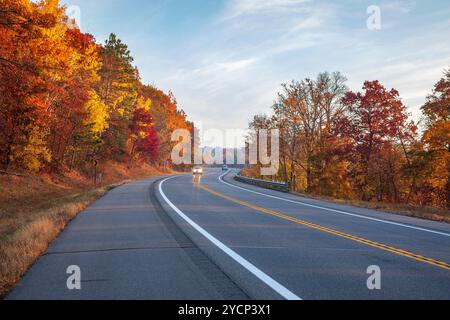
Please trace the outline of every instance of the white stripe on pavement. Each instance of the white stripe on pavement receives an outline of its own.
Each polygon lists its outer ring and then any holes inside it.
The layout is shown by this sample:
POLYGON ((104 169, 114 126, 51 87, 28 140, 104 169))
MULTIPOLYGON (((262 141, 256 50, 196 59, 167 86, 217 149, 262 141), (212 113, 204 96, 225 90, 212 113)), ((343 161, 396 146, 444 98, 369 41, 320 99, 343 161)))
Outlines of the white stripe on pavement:
POLYGON ((166 181, 176 177, 170 177, 160 182, 159 187, 159 192, 165 201, 177 214, 197 231, 210 241, 216 246, 238 263, 243 267, 250 272, 284 298, 288 300, 302 300, 301 298, 293 293, 278 282, 266 274, 241 256, 221 242, 192 220, 188 217, 169 200, 163 191, 162 186, 166 181))

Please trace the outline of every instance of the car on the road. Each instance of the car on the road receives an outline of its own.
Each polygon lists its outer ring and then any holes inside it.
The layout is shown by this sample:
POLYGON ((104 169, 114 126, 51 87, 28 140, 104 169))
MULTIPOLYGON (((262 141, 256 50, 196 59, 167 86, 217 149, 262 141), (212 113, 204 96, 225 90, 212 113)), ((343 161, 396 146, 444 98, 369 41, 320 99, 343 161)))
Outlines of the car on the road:
POLYGON ((223 171, 228 171, 229 169, 227 165, 223 165, 222 170, 223 171))
POLYGON ((202 175, 203 173, 203 168, 200 166, 195 166, 193 169, 193 174, 196 175, 202 175))

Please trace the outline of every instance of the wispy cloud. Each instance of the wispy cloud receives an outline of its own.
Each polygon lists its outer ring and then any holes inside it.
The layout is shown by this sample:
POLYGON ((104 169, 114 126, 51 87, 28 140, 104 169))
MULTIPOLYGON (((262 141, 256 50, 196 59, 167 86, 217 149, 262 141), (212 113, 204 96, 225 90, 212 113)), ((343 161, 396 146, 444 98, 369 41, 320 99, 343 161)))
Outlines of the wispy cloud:
POLYGON ((307 0, 231 0, 226 6, 218 21, 223 32, 232 40, 244 37, 249 41, 240 48, 257 56, 262 60, 277 54, 309 48, 321 43, 330 33, 327 28, 332 26, 335 15, 335 4, 320 4, 307 0))
POLYGON ((273 14, 277 14, 296 11, 297 12, 302 9, 301 5, 310 1, 311 0, 232 0, 228 2, 225 10, 222 17, 222 20, 227 20, 236 18, 244 16, 254 15, 273 14))
POLYGON ((416 1, 408 1, 402 0, 404 1, 391 1, 387 3, 382 4, 381 9, 387 10, 398 11, 402 13, 407 14, 414 10, 417 6, 416 1))
POLYGON ((258 60, 258 58, 250 58, 252 59, 247 59, 235 61, 218 63, 217 64, 218 67, 225 72, 233 72, 244 69, 252 64, 256 63, 258 60))
POLYGON ((177 70, 176 73, 162 80, 162 82, 168 82, 176 80, 188 80, 186 79, 197 77, 197 78, 208 77, 212 80, 217 77, 231 76, 232 77, 236 76, 236 72, 241 71, 246 68, 257 62, 259 58, 251 58, 249 59, 237 60, 233 61, 219 62, 214 63, 205 65, 199 68, 193 69, 188 70, 182 69, 177 70))

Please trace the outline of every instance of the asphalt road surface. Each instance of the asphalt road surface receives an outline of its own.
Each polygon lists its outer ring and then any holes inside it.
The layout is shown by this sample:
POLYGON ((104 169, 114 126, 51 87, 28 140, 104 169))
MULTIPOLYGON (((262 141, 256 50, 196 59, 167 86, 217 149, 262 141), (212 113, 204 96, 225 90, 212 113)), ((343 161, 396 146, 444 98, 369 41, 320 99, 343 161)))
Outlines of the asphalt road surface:
POLYGON ((221 170, 207 169, 203 178, 183 175, 138 181, 115 189, 97 201, 75 219, 37 262, 7 298, 12 299, 297 299, 450 299, 450 225, 309 199, 238 183, 233 180, 233 171, 224 175, 221 170), (68 290, 67 283, 69 266, 78 266, 81 271, 81 290, 68 290), (381 271, 378 283, 367 270, 381 271), (370 284, 380 283, 381 289, 368 289, 368 277, 370 284))

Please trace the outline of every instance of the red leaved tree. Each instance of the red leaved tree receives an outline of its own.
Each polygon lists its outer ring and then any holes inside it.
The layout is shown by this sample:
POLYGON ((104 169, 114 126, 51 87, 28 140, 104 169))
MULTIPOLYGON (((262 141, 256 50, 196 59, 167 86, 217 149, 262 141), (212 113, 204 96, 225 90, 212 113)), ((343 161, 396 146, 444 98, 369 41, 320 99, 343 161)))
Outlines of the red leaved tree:
POLYGON ((360 92, 356 93, 352 92, 347 93, 343 100, 343 104, 347 107, 347 114, 340 119, 340 127, 342 131, 342 135, 351 138, 353 149, 353 154, 352 159, 353 164, 352 173, 356 186, 361 194, 362 200, 370 200, 375 192, 379 197, 380 193, 375 190, 380 188, 373 185, 373 173, 375 165, 374 160, 379 159, 382 151, 386 144, 414 135, 415 130, 415 126, 412 122, 408 122, 408 115, 406 109, 399 96, 398 91, 394 89, 388 90, 377 81, 366 81, 363 88, 364 92, 360 92))

